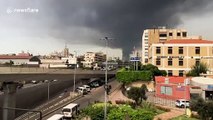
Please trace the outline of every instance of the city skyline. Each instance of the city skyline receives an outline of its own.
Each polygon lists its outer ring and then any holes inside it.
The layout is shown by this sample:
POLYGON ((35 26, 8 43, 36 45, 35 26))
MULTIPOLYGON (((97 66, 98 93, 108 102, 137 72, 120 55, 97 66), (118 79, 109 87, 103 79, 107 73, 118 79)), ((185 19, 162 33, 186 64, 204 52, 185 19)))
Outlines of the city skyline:
POLYGON ((128 0, 124 2, 119 0, 115 1, 111 0, 107 1, 98 2, 94 0, 86 1, 82 0, 74 1, 75 0, 67 1, 43 1, 39 0, 37 1, 27 0, 14 1, 11 0, 7 1, 0 1, 0 21, 1 25, 0 32, 1 45, 0 50, 0 54, 11 53, 17 53, 23 50, 28 51, 34 54, 46 54, 54 51, 63 49, 65 43, 67 43, 71 51, 77 50, 79 53, 91 50, 99 50, 105 47, 105 42, 99 39, 106 36, 116 38, 110 42, 109 47, 116 50, 109 53, 118 53, 119 55, 122 49, 124 56, 128 56, 135 45, 138 49, 141 45, 141 36, 144 29, 160 26, 166 26, 170 28, 182 28, 188 30, 190 35, 202 35, 204 39, 213 40, 213 35, 209 32, 213 30, 211 21, 213 20, 212 11, 213 2, 209 0, 203 1, 187 1, 183 0, 179 1, 172 1, 167 0, 158 4, 156 4, 155 9, 150 9, 155 1, 142 0, 133 2, 128 0))

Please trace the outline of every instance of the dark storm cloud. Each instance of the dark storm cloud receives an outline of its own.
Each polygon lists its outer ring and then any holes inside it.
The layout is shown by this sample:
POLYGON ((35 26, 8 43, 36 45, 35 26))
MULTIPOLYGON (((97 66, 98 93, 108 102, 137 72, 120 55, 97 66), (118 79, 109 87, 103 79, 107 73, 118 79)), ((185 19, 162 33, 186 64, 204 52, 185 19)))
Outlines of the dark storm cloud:
MULTIPOLYGON (((147 28, 151 28, 159 26, 163 26, 174 27, 181 23, 180 16, 182 14, 202 14, 208 4, 212 3, 211 0, 68 0, 44 0, 30 1, 26 0, 29 2, 24 4, 27 5, 29 4, 35 7, 39 8, 39 15, 34 18, 34 24, 36 24, 43 29, 45 34, 52 36, 57 39, 64 40, 70 43, 87 44, 95 44, 99 45, 104 43, 99 41, 101 35, 103 37, 108 36, 116 39, 111 41, 110 42, 110 47, 122 48, 126 56, 132 50, 133 46, 141 46, 141 37, 143 30, 147 28), (75 41, 73 37, 74 35, 76 38, 80 36, 82 41, 75 41), (89 34, 92 30, 93 36, 91 36, 89 34), (96 34, 98 36, 94 36, 96 34)), ((25 0, 20 0, 18 5, 21 5, 25 0)))
MULTIPOLYGON (((146 28, 150 28, 160 26, 164 26, 173 27, 177 25, 181 22, 178 14, 202 12, 202 9, 205 9, 205 6, 210 3, 210 0, 203 1, 197 0, 100 0, 77 0, 75 1, 69 1, 52 2, 52 8, 55 12, 55 16, 60 24, 68 27, 77 25, 80 26, 85 26, 89 28, 94 29, 101 32, 103 34, 117 39, 111 41, 110 47, 118 47, 123 49, 124 54, 129 53, 133 46, 141 46, 141 37, 142 31, 146 28)), ((60 37, 70 36, 63 31, 63 36, 60 37)))

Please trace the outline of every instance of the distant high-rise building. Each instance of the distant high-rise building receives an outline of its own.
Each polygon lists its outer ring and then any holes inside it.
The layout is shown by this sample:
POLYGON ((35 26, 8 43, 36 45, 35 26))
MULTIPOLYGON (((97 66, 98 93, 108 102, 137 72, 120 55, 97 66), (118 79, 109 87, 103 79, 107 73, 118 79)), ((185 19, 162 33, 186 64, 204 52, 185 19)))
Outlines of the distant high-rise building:
POLYGON ((148 29, 144 30, 142 37, 142 58, 141 60, 142 64, 146 64, 149 63, 149 57, 148 59, 149 51, 149 47, 154 43, 163 43, 170 40, 175 39, 202 39, 201 36, 188 36, 188 34, 186 30, 184 29, 168 29, 165 27, 160 27, 158 28, 148 29))
POLYGON ((64 57, 69 57, 69 48, 68 50, 67 46, 66 44, 63 52, 64 52, 64 57))

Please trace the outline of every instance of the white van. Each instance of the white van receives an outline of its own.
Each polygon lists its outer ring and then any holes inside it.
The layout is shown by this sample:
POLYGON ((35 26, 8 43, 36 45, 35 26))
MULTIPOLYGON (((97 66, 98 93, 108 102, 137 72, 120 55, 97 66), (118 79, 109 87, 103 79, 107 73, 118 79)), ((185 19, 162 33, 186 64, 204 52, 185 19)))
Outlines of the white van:
POLYGON ((63 120, 63 116, 65 115, 60 114, 56 114, 47 119, 48 120, 63 120))
POLYGON ((78 114, 79 108, 79 104, 75 103, 70 103, 72 104, 69 104, 66 106, 62 108, 62 113, 64 116, 64 118, 71 118, 78 114))

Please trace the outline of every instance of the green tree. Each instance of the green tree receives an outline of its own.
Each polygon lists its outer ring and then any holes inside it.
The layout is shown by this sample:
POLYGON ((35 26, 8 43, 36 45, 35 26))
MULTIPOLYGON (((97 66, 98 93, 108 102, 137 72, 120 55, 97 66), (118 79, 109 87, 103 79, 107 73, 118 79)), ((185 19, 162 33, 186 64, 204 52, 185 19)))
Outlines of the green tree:
POLYGON ((190 103, 190 107, 193 111, 197 111, 198 114, 202 120, 206 120, 213 119, 213 101, 205 101, 200 97, 194 100, 191 100, 190 103))
POLYGON ((151 64, 146 64, 148 65, 143 65, 141 70, 151 71, 153 74, 153 76, 166 76, 167 74, 167 72, 166 71, 162 71, 158 69, 158 67, 151 64))
POLYGON ((191 69, 186 75, 187 76, 200 76, 201 73, 206 73, 208 71, 208 67, 207 64, 203 63, 198 63, 200 64, 195 64, 191 69))
POLYGON ((128 92, 127 90, 128 97, 134 100, 137 106, 138 105, 142 103, 142 101, 147 99, 146 92, 145 88, 140 87, 142 88, 136 87, 131 87, 131 88, 128 92))

